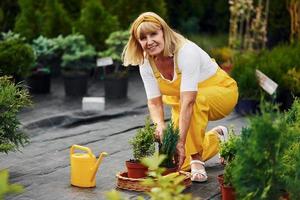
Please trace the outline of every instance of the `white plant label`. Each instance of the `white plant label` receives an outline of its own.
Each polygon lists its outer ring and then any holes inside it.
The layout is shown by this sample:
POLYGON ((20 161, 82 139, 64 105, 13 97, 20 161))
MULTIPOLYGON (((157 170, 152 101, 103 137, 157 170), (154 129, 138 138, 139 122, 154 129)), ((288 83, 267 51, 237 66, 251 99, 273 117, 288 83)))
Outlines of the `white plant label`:
POLYGON ((267 76, 259 70, 256 69, 256 75, 259 82, 259 84, 268 94, 272 95, 276 90, 278 86, 278 84, 272 80, 267 76))
POLYGON ((106 57, 102 58, 98 58, 97 61, 96 65, 97 63, 97 67, 101 67, 111 65, 113 64, 113 61, 111 57, 106 57))

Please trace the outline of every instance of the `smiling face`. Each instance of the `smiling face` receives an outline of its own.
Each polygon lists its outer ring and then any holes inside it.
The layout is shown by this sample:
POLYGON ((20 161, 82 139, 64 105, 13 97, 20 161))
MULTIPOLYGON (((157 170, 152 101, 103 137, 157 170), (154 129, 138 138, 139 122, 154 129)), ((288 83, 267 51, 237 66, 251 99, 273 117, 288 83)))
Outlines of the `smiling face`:
POLYGON ((138 33, 138 39, 139 43, 144 51, 149 55, 151 56, 155 56, 162 55, 164 50, 165 45, 164 41, 164 37, 162 29, 155 24, 154 24, 150 22, 147 22, 143 23, 139 26, 137 31, 138 33))

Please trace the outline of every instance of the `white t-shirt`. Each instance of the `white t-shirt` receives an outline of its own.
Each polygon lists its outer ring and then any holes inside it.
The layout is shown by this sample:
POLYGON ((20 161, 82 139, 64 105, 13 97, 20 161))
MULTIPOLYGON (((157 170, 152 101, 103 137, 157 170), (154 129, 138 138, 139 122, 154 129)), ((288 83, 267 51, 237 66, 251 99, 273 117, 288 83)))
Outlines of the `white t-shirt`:
MULTIPOLYGON (((188 41, 178 50, 177 59, 174 55, 174 57, 177 61, 178 67, 182 75, 181 79, 180 88, 180 92, 187 91, 198 91, 198 83, 202 82, 215 74, 218 68, 218 66, 216 62, 212 60, 208 54, 198 46, 194 42, 188 41)), ((162 95, 161 94, 157 81, 155 77, 149 61, 145 59, 144 63, 139 66, 140 73, 143 81, 146 92, 147 98, 151 99, 162 95)), ((175 66, 174 69, 174 73, 173 80, 164 79, 171 82, 176 80, 177 76, 176 75, 175 66)), ((164 77, 161 75, 162 79, 164 77)))

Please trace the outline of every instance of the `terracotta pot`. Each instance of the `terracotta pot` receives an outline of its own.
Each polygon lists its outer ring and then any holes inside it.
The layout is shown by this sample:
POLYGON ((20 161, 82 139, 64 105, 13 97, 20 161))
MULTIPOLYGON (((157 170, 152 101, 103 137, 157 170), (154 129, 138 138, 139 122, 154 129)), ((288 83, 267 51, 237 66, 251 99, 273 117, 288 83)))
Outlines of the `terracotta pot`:
POLYGON ((217 177, 220 187, 220 191, 222 191, 222 187, 224 183, 224 178, 223 174, 219 175, 217 177))
POLYGON ((130 178, 143 178, 147 176, 147 174, 148 168, 139 162, 134 161, 130 160, 131 161, 126 161, 126 165, 129 179, 130 178))
POLYGON ((234 188, 231 186, 227 186, 223 184, 221 187, 222 189, 221 194, 222 192, 222 200, 234 200, 236 199, 235 196, 234 188))

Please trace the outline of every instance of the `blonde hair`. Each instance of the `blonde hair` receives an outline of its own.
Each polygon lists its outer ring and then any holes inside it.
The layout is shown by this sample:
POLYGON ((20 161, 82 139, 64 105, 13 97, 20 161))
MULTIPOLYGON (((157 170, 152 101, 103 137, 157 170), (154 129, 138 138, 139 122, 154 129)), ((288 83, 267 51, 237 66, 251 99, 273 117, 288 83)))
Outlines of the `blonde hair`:
POLYGON ((143 50, 138 40, 141 36, 143 34, 157 30, 162 29, 164 37, 164 41, 165 45, 163 53, 164 56, 170 56, 177 52, 180 47, 184 42, 185 38, 181 35, 172 30, 168 25, 161 17, 156 14, 152 12, 145 12, 140 15, 132 24, 130 30, 130 35, 129 40, 124 48, 122 55, 123 63, 124 66, 133 65, 139 65, 144 62, 144 58, 149 56, 143 50))

